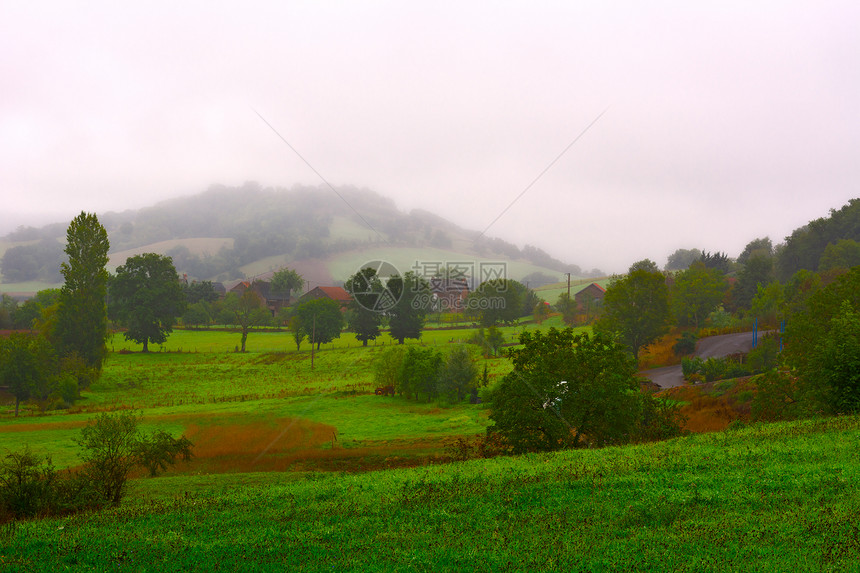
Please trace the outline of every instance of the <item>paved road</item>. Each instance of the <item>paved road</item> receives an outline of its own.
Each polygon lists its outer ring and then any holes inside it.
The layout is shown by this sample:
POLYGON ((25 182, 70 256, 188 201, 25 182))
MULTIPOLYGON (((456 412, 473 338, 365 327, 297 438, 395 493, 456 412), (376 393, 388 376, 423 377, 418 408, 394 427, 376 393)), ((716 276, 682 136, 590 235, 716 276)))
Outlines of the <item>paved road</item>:
MULTIPOLYGON (((737 353, 748 353, 752 348, 753 332, 729 334, 703 338, 698 341, 695 355, 704 359, 725 356, 737 353)), ((640 376, 646 377, 663 388, 669 388, 682 385, 684 381, 680 365, 665 367, 639 372, 640 376)), ((759 337, 766 333, 760 332, 759 337)))

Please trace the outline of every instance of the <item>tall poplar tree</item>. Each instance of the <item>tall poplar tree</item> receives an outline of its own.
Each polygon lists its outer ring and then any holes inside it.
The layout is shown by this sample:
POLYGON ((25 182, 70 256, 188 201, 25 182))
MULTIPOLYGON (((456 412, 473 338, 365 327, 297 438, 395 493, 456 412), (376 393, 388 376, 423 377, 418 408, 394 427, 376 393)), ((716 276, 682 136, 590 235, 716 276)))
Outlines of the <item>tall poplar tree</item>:
POLYGON ((69 260, 61 264, 61 272, 65 280, 59 296, 54 337, 55 344, 62 356, 77 355, 90 367, 100 371, 107 354, 108 327, 106 301, 108 273, 105 267, 108 261, 109 242, 107 233, 95 214, 82 212, 70 222, 67 232, 67 244, 65 250, 69 260))

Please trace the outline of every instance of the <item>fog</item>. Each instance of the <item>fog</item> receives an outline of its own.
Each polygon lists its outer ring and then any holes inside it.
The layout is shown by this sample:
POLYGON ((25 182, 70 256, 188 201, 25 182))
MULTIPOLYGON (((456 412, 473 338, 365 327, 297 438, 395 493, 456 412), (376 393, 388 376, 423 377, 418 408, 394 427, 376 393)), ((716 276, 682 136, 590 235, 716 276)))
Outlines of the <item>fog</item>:
POLYGON ((236 186, 248 180, 275 187, 321 183, 366 187, 390 197, 403 209, 424 208, 466 227, 521 244, 530 243, 569 263, 616 272, 647 256, 661 264, 678 247, 725 251, 735 257, 752 238, 770 236, 777 243, 794 229, 859 195, 860 99, 860 4, 849 2, 599 2, 500 3, 492 6, 460 2, 412 3, 252 2, 228 7, 205 2, 75 3, 4 1, 0 23, 0 234, 20 225, 68 219, 82 210, 99 212, 143 207, 167 198, 198 193, 214 183, 236 186), (558 157, 557 161, 511 206, 512 202, 558 157))

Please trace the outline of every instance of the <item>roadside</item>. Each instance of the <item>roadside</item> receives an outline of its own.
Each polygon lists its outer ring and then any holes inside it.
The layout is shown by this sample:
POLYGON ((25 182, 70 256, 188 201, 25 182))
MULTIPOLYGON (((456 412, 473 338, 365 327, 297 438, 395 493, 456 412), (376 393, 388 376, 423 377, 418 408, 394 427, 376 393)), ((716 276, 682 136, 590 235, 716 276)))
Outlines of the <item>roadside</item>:
MULTIPOLYGON (((753 337, 753 332, 743 332, 714 336, 700 339, 697 344, 695 355, 703 359, 721 357, 741 353, 747 353, 752 349, 753 337)), ((684 384, 681 366, 675 365, 666 367, 652 369, 639 372, 639 375, 649 379, 663 389, 676 387, 684 384)), ((759 332, 760 337, 766 332, 759 332)))

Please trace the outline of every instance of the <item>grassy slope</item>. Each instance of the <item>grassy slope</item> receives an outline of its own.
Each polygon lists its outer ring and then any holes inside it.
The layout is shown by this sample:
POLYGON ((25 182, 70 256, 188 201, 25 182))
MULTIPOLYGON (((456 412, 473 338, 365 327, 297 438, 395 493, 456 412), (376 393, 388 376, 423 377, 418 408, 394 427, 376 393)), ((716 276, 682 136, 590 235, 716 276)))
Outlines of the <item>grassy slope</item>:
POLYGON ((170 250, 179 246, 185 246, 192 254, 200 256, 217 254, 221 248, 232 248, 234 240, 230 238, 187 238, 185 239, 171 239, 131 249, 110 253, 109 268, 114 270, 117 266, 125 264, 126 258, 146 253, 166 254, 170 250))
POLYGON ((5 528, 1 561, 9 571, 50 571, 69 566, 95 568, 129 567, 141 570, 383 570, 443 571, 447 570, 682 571, 856 571, 860 550, 857 520, 860 510, 860 466, 857 462, 858 416, 796 423, 760 425, 737 431, 712 433, 647 445, 507 458, 359 474, 182 476, 136 480, 129 503, 95 514, 29 522, 5 528))

